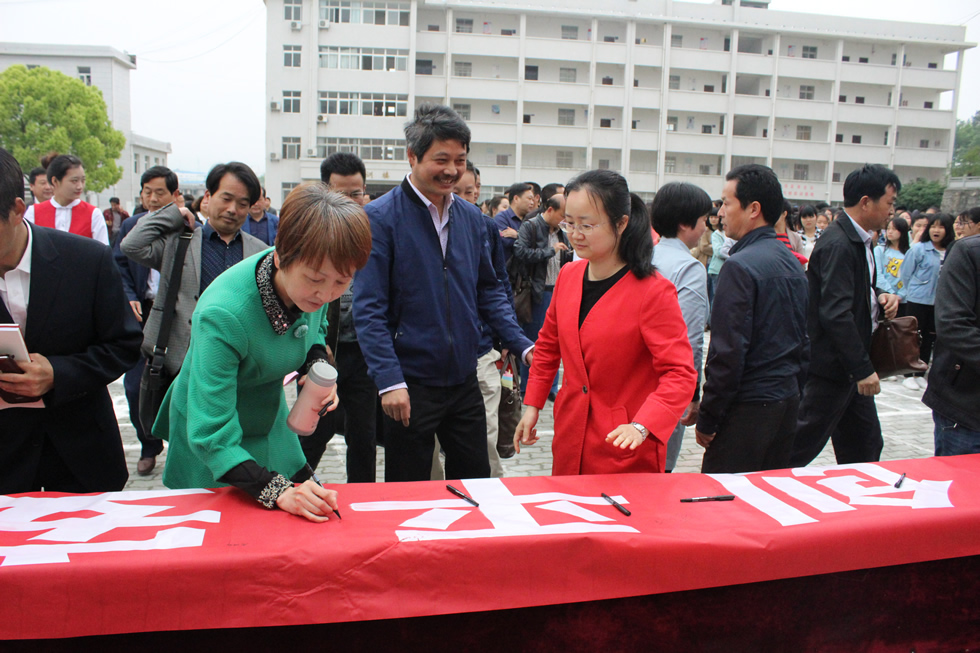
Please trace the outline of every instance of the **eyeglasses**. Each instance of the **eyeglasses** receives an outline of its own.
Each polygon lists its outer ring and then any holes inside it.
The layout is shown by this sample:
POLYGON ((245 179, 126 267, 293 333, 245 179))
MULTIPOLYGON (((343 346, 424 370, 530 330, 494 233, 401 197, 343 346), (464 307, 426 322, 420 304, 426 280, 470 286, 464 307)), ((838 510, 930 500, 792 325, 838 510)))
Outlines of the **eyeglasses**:
POLYGON ((584 224, 576 225, 563 221, 557 226, 565 233, 570 233, 576 231, 580 233, 584 236, 589 236, 598 225, 584 224))
POLYGON ((960 226, 969 226, 971 222, 966 219, 958 219, 956 220, 955 220, 954 224, 960 226))

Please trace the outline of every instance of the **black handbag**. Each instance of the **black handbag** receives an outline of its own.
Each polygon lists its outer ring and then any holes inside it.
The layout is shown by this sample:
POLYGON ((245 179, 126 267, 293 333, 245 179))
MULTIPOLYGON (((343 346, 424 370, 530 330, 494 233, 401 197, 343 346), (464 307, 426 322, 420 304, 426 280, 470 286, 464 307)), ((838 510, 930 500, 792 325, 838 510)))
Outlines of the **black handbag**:
POLYGON ((509 354, 504 361, 500 374, 505 375, 509 367, 512 373, 513 381, 511 388, 502 386, 498 412, 498 431, 496 447, 500 459, 511 459, 516 453, 514 442, 514 434, 522 416, 523 408, 522 399, 520 393, 520 369, 515 356, 509 354))
POLYGON ((182 276, 183 265, 187 250, 194 232, 186 229, 179 238, 164 305, 158 338, 153 350, 152 356, 145 366, 140 381, 139 410, 139 420, 145 435, 151 437, 152 428, 164 399, 165 395, 173 381, 174 377, 166 372, 164 365, 170 333, 175 315, 175 307, 182 276))
POLYGON ((921 339, 918 329, 917 320, 913 315, 882 320, 873 335, 870 353, 871 362, 879 378, 883 378, 911 373, 923 373, 928 369, 928 365, 920 359, 920 347, 921 339))

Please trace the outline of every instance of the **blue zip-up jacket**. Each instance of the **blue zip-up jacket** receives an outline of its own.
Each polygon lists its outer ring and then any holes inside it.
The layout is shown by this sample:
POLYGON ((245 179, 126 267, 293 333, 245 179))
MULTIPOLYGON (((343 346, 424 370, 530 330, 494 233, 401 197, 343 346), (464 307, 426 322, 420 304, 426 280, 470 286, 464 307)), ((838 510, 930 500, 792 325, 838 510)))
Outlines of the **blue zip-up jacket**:
POLYGON ((445 257, 429 211, 405 179, 401 185, 364 207, 371 223, 372 249, 368 264, 358 274, 353 305, 355 328, 371 376, 379 390, 400 384, 407 378, 421 384, 442 387, 458 385, 475 373, 481 338, 481 317, 511 351, 522 352, 534 344, 524 336, 493 268, 485 221, 477 207, 459 198, 450 206, 448 244, 445 257))
POLYGON ((907 253, 900 269, 901 280, 904 286, 904 299, 910 302, 928 305, 934 305, 941 263, 940 253, 931 241, 915 243, 907 253))
MULTIPOLYGON (((491 253, 491 260, 498 279, 506 293, 509 307, 513 310, 514 302, 511 286, 506 268, 506 263, 500 235, 496 225, 492 218, 484 215, 483 218, 486 224, 488 241, 491 253)), ((481 357, 490 351, 494 346, 495 337, 493 331, 485 321, 481 321, 482 336, 478 352, 481 357)))

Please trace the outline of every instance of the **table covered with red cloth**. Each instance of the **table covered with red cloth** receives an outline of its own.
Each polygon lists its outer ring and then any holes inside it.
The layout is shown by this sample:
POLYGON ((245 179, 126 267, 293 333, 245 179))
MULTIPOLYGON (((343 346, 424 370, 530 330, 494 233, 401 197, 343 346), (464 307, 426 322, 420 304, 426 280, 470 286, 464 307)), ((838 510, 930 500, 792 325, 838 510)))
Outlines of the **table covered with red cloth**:
POLYGON ((642 596, 980 555, 980 455, 776 471, 742 475, 661 474, 515 478, 450 481, 481 504, 477 509, 448 492, 444 482, 338 485, 342 518, 318 525, 280 511, 267 511, 238 490, 127 492, 91 495, 37 494, 0 496, 0 639, 55 638, 122 633, 334 623, 485 611, 642 596), (682 503, 681 498, 733 494, 735 501, 682 503), (632 512, 626 517, 600 496, 609 494, 632 512), (130 582, 135 575, 147 579, 145 584, 130 582))

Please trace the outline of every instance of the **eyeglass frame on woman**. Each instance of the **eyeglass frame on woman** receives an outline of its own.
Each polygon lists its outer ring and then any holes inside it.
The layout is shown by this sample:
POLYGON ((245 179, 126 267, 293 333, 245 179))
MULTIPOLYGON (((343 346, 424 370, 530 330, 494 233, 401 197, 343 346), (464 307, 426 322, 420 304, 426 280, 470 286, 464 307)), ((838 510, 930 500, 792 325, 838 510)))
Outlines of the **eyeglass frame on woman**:
POLYGON ((562 232, 569 233, 576 231, 587 237, 597 228, 602 225, 596 225, 585 223, 578 225, 565 221, 561 221, 558 225, 562 232))

